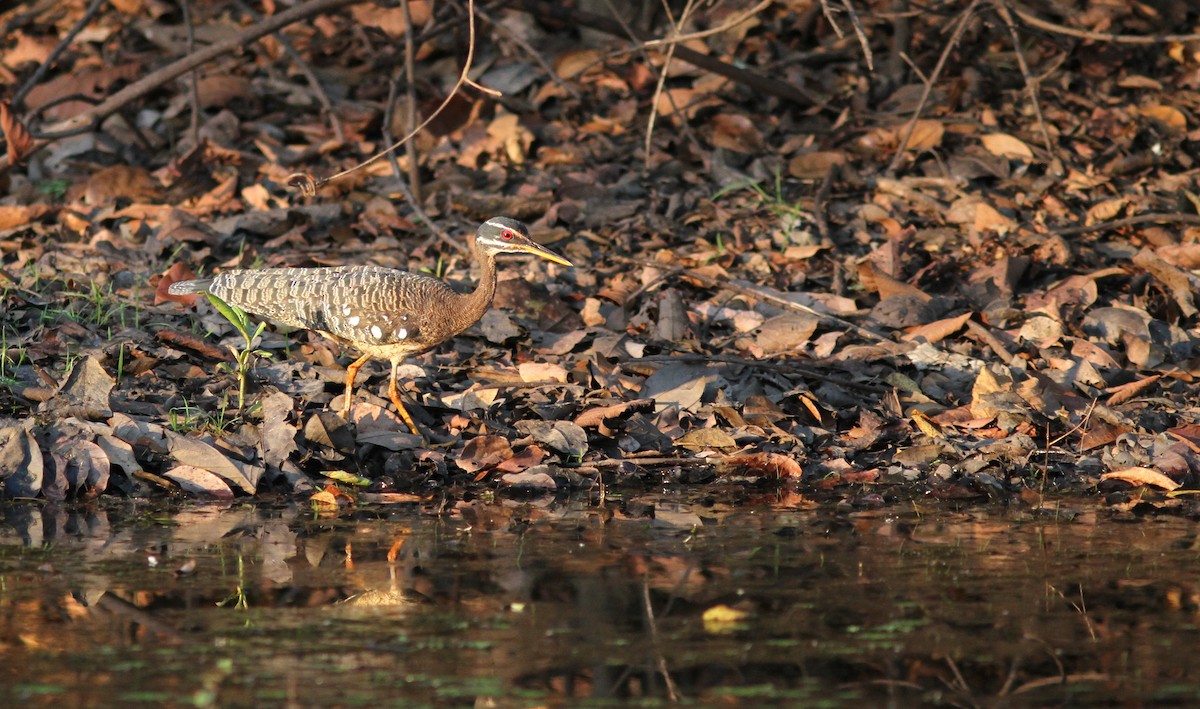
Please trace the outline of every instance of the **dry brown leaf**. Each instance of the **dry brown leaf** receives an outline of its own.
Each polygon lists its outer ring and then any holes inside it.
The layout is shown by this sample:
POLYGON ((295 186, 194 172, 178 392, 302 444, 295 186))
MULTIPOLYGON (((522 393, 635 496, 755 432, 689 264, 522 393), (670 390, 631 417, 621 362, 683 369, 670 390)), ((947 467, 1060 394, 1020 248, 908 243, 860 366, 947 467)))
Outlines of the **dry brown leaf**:
POLYGON ((913 341, 921 339, 931 343, 937 343, 962 329, 973 314, 968 312, 958 316, 939 320, 907 329, 901 339, 905 341, 913 341))
POLYGON ((973 226, 976 231, 983 232, 991 231, 1002 235, 1014 229, 1017 225, 1015 221, 1004 215, 990 205, 982 202, 976 206, 973 226))
POLYGON ((742 474, 750 474, 783 478, 799 478, 803 472, 799 462, 793 458, 782 454, 758 452, 734 456, 726 460, 720 467, 726 472, 738 472, 742 474))
POLYGON ((6 206, 0 205, 0 231, 11 229, 29 224, 46 214, 50 211, 50 206, 43 204, 35 204, 24 206, 6 206))
POLYGON ((577 77, 585 71, 602 65, 604 54, 598 50, 589 49, 585 50, 576 50, 564 52, 555 57, 553 64, 555 72, 560 79, 572 79, 577 77))
POLYGON ((1085 223, 1089 225, 1110 220, 1118 216, 1123 209, 1129 204, 1129 199, 1125 197, 1119 197, 1106 200, 1096 204, 1087 210, 1085 223))
POLYGON ((204 469, 191 465, 177 465, 162 474, 162 476, 178 484, 183 490, 192 494, 212 497, 220 499, 231 499, 235 496, 228 484, 218 476, 204 469))
POLYGON ((1098 422, 1087 429, 1081 437, 1079 447, 1082 452, 1112 443, 1120 436, 1130 431, 1127 427, 1103 422, 1098 422))
POLYGON ((1161 104, 1150 104, 1152 105, 1143 106, 1138 109, 1139 114, 1153 119, 1159 121, 1171 129, 1179 131, 1187 131, 1187 119, 1184 113, 1172 106, 1161 104))
POLYGON ((468 442, 454 462, 463 471, 470 473, 489 469, 514 455, 509 441, 502 436, 492 435, 476 436, 468 442))
POLYGON ((847 164, 848 158, 844 151, 817 151, 796 156, 789 162, 788 169, 790 175, 802 179, 823 179, 833 166, 847 164))
POLYGON ((1163 474, 1150 468, 1138 466, 1133 466, 1101 475, 1101 480, 1115 479, 1124 481, 1134 485, 1146 485, 1158 487, 1170 491, 1179 488, 1180 484, 1163 474))
POLYGON ((868 289, 878 293, 881 301, 896 296, 914 296, 924 301, 932 300, 932 297, 917 287, 894 278, 879 270, 871 261, 863 261, 858 266, 860 282, 868 289))
MULTIPOLYGON (((125 61, 101 68, 85 68, 61 75, 37 86, 29 92, 26 102, 30 109, 37 109, 61 97, 78 95, 98 101, 106 96, 112 86, 118 82, 131 81, 141 76, 143 70, 141 64, 135 61, 125 61)), ((45 111, 44 115, 53 120, 64 120, 91 108, 95 104, 80 100, 68 100, 53 106, 45 111)))
POLYGON ((1107 404, 1110 406, 1115 406, 1126 402, 1136 397, 1156 383, 1163 375, 1155 375, 1147 376, 1126 384, 1108 388, 1105 391, 1111 394, 1107 404))
POLYGON ((911 150, 921 151, 933 149, 941 145, 945 131, 945 126, 941 121, 930 119, 921 119, 916 122, 910 135, 907 148, 911 150))
POLYGON ((155 286, 155 297, 154 304, 158 305, 164 302, 176 302, 191 306, 199 296, 195 294, 189 295, 174 295, 169 293, 169 286, 176 282, 194 279, 195 275, 190 266, 182 262, 176 262, 158 280, 155 286))
POLYGON ((992 133, 980 137, 985 150, 997 156, 1029 162, 1033 160, 1033 151, 1027 144, 1014 136, 1006 133, 992 133))
POLYGON ((145 169, 127 165, 112 165, 91 175, 86 184, 84 195, 86 202, 93 205, 107 204, 121 198, 125 198, 137 202, 155 201, 161 191, 161 186, 145 169))
POLYGON ((727 149, 738 153, 749 154, 761 152, 764 148, 764 140, 758 129, 749 118, 740 114, 721 113, 714 115, 710 122, 712 131, 711 140, 714 147, 727 149))
POLYGON ((0 128, 3 132, 7 145, 7 155, 10 166, 18 164, 33 150, 34 140, 24 124, 19 121, 13 112, 9 101, 0 101, 0 128))

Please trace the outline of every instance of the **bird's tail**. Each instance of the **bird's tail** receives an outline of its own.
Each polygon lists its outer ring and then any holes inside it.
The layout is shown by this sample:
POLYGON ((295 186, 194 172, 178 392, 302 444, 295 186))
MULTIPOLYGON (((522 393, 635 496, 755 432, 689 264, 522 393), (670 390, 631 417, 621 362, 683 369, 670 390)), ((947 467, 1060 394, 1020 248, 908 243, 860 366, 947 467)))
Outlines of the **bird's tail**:
POLYGON ((169 286, 168 292, 173 295, 187 295, 192 294, 207 293, 214 279, 195 279, 193 280, 181 281, 173 283, 169 286))

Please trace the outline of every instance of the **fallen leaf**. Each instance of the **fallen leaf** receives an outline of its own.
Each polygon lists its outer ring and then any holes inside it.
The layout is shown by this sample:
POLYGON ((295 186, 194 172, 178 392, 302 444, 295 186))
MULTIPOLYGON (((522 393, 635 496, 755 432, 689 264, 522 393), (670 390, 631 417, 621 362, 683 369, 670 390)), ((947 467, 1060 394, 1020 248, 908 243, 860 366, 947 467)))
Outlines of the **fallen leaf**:
POLYGON ((1134 466, 1103 474, 1101 480, 1115 479, 1124 481, 1134 485, 1146 485, 1158 487, 1170 491, 1179 488, 1180 484, 1159 472, 1149 468, 1134 466))
POLYGON ((984 148, 993 154, 1001 157, 1031 162, 1034 156, 1032 149, 1023 141, 1007 133, 993 133, 980 136, 984 148))

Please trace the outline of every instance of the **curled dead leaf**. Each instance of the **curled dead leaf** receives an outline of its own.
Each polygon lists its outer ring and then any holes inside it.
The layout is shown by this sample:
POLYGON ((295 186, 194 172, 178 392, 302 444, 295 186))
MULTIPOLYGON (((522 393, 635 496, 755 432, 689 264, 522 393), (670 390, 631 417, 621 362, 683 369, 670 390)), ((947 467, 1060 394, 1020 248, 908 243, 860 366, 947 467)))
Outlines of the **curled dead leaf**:
POLYGON ((1101 480, 1115 479, 1124 481, 1134 485, 1145 485, 1157 487, 1170 491, 1179 488, 1180 484, 1163 474, 1150 468, 1138 466, 1130 467, 1110 472, 1102 475, 1101 480))
POLYGON ((1033 160, 1033 151, 1025 142, 1007 133, 991 133, 981 137, 982 144, 986 150, 997 156, 1029 162, 1033 160))

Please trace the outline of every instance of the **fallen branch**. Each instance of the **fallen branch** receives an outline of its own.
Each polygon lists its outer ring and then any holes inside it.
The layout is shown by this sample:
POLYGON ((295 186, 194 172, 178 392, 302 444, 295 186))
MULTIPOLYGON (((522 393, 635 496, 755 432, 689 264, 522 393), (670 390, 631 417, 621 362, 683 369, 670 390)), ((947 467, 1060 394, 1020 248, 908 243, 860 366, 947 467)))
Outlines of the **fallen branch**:
MULTIPOLYGON (((48 127, 48 135, 35 141, 33 150, 41 149, 58 139, 83 132, 130 103, 144 97, 165 84, 221 56, 239 50, 263 37, 291 24, 325 12, 361 2, 363 0, 311 0, 306 3, 265 19, 227 39, 184 57, 151 73, 110 96, 102 102, 69 119, 48 127)), ((0 174, 13 167, 7 156, 0 156, 0 174)))
MULTIPOLYGON (((675 57, 696 67, 719 75, 760 92, 805 106, 827 107, 824 99, 801 87, 741 68, 680 45, 675 45, 675 57)), ((573 27, 585 27, 617 37, 626 38, 629 34, 619 23, 607 17, 577 10, 560 4, 534 0, 510 0, 505 4, 510 8, 521 11, 541 20, 555 20, 573 27)), ((640 32, 635 32, 635 38, 641 42, 651 42, 659 39, 640 32)))

